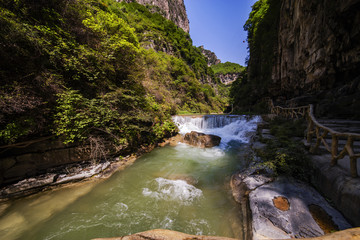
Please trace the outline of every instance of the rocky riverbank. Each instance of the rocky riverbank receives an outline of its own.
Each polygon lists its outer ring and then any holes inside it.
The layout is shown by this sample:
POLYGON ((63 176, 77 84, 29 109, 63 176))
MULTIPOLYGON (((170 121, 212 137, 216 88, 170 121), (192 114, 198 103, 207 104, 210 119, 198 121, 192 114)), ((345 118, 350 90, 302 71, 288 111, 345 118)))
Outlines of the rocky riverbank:
MULTIPOLYGON (((156 240, 213 240, 236 240, 231 238, 211 236, 207 236, 191 235, 169 230, 157 229, 126 236, 111 238, 98 238, 92 240, 149 240, 147 239, 156 240)), ((360 228, 353 228, 355 229, 350 229, 334 233, 319 237, 313 238, 307 238, 303 240, 339 240, 337 239, 346 240, 355 240, 360 238, 360 228)))
MULTIPOLYGON (((25 178, 12 184, 6 185, 0 189, 0 201, 6 201, 10 199, 22 197, 37 193, 37 192, 50 190, 80 181, 90 181, 98 179, 104 179, 110 177, 114 172, 125 169, 127 167, 133 164, 138 157, 145 153, 149 152, 154 149, 156 145, 151 145, 144 147, 140 147, 136 153, 123 157, 110 158, 101 162, 87 161, 86 159, 83 161, 76 161, 47 169, 45 174, 36 174, 33 176, 25 178)), ((69 157, 70 160, 76 156, 69 157)), ((57 157, 61 159, 65 157, 57 157)), ((31 157, 34 154, 30 154, 31 157)))
MULTIPOLYGON (((135 160, 143 154, 149 152, 154 149, 156 145, 152 145, 139 148, 137 152, 131 155, 124 157, 113 158, 99 162, 90 161, 86 158, 82 162, 79 154, 73 154, 76 156, 71 156, 71 152, 79 151, 77 148, 71 149, 60 148, 56 150, 52 150, 46 153, 49 157, 42 157, 44 153, 26 153, 20 156, 14 157, 13 162, 17 163, 17 159, 23 158, 27 160, 27 164, 23 165, 21 161, 12 168, 26 170, 30 165, 32 162, 35 170, 48 165, 41 161, 33 161, 34 158, 61 159, 61 161, 55 161, 51 164, 57 164, 59 165, 46 169, 46 173, 38 174, 35 171, 33 176, 22 179, 14 183, 5 186, 0 189, 0 201, 6 201, 12 198, 22 197, 42 191, 50 190, 65 184, 83 181, 89 181, 95 179, 101 179, 109 177, 116 171, 124 169, 135 162, 135 160), (56 156, 56 153, 64 155, 63 151, 66 151, 65 156, 56 156)), ((189 144, 204 147, 209 147, 219 145, 221 138, 216 136, 203 134, 194 132, 193 134, 188 136, 187 141, 183 136, 179 135, 169 138, 158 144, 158 146, 175 145, 179 142, 185 142, 189 144)), ((38 149, 36 145, 33 149, 38 149)), ((45 145, 41 142, 41 146, 45 145)), ((63 146, 59 142, 58 145, 63 146)))
MULTIPOLYGON (((263 164, 263 160, 259 156, 259 152, 265 151, 266 147, 269 142, 280 141, 276 137, 272 135, 268 124, 265 123, 260 126, 252 144, 252 153, 253 162, 247 170, 234 174, 231 181, 234 199, 242 205, 248 205, 250 208, 250 212, 242 212, 243 217, 245 217, 246 228, 250 230, 250 236, 246 239, 273 239, 296 238, 306 238, 317 237, 340 230, 351 228, 351 224, 344 218, 342 214, 332 207, 309 183, 298 180, 290 176, 279 175, 275 174, 268 164, 263 164)), ((347 232, 344 236, 337 232, 335 238, 328 237, 324 237, 320 239, 357 239, 360 235, 360 229, 354 229, 349 236, 347 232)), ((353 217, 358 218, 356 213, 358 209, 353 207, 349 199, 347 206, 351 209, 353 217)), ((336 199, 343 199, 341 191, 333 192, 333 194, 339 194, 336 199)), ((312 183, 316 185, 318 183, 313 176, 312 183)), ((292 141, 298 141, 301 145, 301 139, 294 139, 293 137, 292 141)), ((328 183, 332 182, 329 175, 328 183)), ((320 170, 315 168, 315 172, 320 170)))

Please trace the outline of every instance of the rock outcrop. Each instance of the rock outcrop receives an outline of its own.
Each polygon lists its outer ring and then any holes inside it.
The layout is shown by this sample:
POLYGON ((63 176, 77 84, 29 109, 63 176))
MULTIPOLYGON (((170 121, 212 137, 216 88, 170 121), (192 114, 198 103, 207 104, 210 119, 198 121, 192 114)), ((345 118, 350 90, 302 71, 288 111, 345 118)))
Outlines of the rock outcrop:
POLYGON ((213 52, 204 48, 204 46, 200 46, 199 48, 201 52, 205 57, 207 59, 207 63, 209 67, 213 65, 215 65, 221 63, 221 60, 217 58, 216 54, 213 52))
POLYGON ((204 148, 210 148, 219 145, 221 141, 221 137, 215 135, 209 134, 200 133, 195 131, 191 131, 190 133, 186 133, 184 137, 184 142, 190 145, 199 147, 204 148))
POLYGON ((138 233, 132 235, 114 238, 102 238, 92 239, 95 240, 150 240, 203 240, 237 240, 233 238, 222 237, 210 236, 192 235, 179 232, 170 230, 160 229, 156 229, 148 231, 144 232, 138 233))
MULTIPOLYGON (((92 240, 149 240, 147 239, 156 240, 236 240, 233 238, 221 237, 211 236, 207 236, 191 235, 175 231, 159 229, 155 229, 157 230, 152 230, 127 236, 111 238, 98 238, 92 240)), ((307 238, 303 240, 339 240, 337 239, 346 240, 358 240, 360 236, 360 228, 356 228, 352 229, 348 229, 323 236, 314 238, 307 238)))
POLYGON ((322 112, 337 112, 339 116, 350 117, 356 114, 360 118, 360 55, 360 27, 360 0, 321 0, 317 1, 295 0, 284 0, 281 4, 278 42, 278 46, 276 51, 277 59, 272 72, 272 85, 270 91, 272 97, 284 100, 306 95, 311 95, 318 102, 322 112))
MULTIPOLYGON (((184 0, 136 0, 139 4, 153 6, 153 11, 156 12, 160 13, 162 15, 166 18, 174 22, 175 24, 186 32, 189 33, 189 22, 186 11, 184 0)), ((119 2, 123 1, 128 2, 134 2, 134 0, 118 0, 119 2)))
POLYGON ((65 145, 59 140, 53 140, 49 139, 47 140, 41 141, 30 144, 28 147, 16 148, 17 147, 5 149, 0 155, 1 160, 0 163, 0 186, 8 184, 14 183, 27 177, 32 177, 46 173, 49 173, 49 169, 58 167, 58 166, 83 162, 91 162, 89 151, 90 150, 83 147, 78 147, 74 145, 65 145))
POLYGON ((344 230, 352 226, 343 218, 341 214, 331 207, 322 196, 311 187, 299 181, 289 178, 281 177, 274 180, 266 175, 259 173, 261 171, 249 169, 232 177, 232 188, 238 188, 245 189, 243 198, 249 200, 252 216, 252 231, 253 239, 276 239, 293 238, 316 237, 338 230, 344 230))
POLYGON ((218 76, 220 80, 223 84, 228 85, 237 80, 241 75, 240 73, 231 73, 227 74, 217 74, 217 78, 218 76))

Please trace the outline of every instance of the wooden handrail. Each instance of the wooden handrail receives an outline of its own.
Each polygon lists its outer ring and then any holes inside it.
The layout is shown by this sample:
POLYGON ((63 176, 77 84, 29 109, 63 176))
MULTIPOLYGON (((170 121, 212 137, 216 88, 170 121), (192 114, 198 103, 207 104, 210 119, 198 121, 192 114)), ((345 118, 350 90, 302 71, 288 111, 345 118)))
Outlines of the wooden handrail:
POLYGON ((312 104, 305 106, 290 108, 285 108, 278 106, 274 106, 273 102, 270 98, 269 101, 270 113, 278 115, 283 116, 287 118, 298 118, 299 116, 307 118, 308 123, 306 140, 310 147, 310 152, 314 154, 322 143, 326 150, 332 154, 331 164, 332 166, 337 164, 338 160, 344 158, 347 154, 350 159, 350 172, 352 177, 358 177, 357 168, 357 160, 360 156, 360 153, 354 153, 354 148, 353 146, 354 140, 360 140, 360 134, 356 133, 351 133, 339 132, 334 130, 319 123, 314 116, 313 111, 314 108, 312 104), (347 139, 347 141, 343 149, 338 154, 338 146, 339 138, 347 139), (325 138, 329 133, 331 136, 331 144, 328 144, 325 138), (312 147, 312 140, 315 133, 316 137, 316 143, 312 147))

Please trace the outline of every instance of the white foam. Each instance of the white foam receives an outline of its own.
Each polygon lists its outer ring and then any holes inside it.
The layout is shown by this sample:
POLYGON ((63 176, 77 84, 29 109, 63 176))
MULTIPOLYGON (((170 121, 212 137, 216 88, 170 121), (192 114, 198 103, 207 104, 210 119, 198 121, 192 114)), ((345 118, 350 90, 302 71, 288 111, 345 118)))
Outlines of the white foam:
POLYGON ((173 225, 174 220, 168 217, 164 217, 166 218, 159 224, 163 227, 161 228, 167 229, 171 229, 173 225))
POLYGON ((128 210, 128 206, 126 204, 119 202, 121 203, 116 203, 115 205, 115 209, 122 211, 127 211, 128 210))
POLYGON ((191 204, 194 200, 202 196, 202 191, 182 180, 171 180, 159 177, 155 179, 156 183, 156 189, 152 190, 148 188, 143 188, 142 194, 149 197, 154 198, 161 200, 172 201, 176 201, 185 205, 191 204))
POLYGON ((184 143, 180 143, 175 147, 177 151, 176 156, 179 158, 190 158, 194 160, 204 160, 209 161, 213 159, 217 159, 223 157, 226 153, 221 149, 217 147, 200 149, 186 144, 184 143))
POLYGON ((173 119, 174 123, 178 126, 180 134, 185 134, 192 131, 202 132, 208 134, 213 134, 221 137, 221 146, 225 147, 229 142, 234 140, 246 143, 250 140, 248 134, 255 131, 258 123, 262 120, 260 116, 255 116, 250 118, 247 116, 221 115, 213 115, 211 116, 196 117, 186 116, 174 116, 173 119))

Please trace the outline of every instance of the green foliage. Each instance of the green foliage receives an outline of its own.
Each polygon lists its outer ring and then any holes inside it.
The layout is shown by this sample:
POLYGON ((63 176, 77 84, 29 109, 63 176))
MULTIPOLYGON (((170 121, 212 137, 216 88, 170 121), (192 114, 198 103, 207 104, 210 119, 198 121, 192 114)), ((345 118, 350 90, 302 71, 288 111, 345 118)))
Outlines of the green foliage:
POLYGON ((265 140, 267 145, 265 149, 257 153, 263 161, 262 165, 272 170, 275 175, 288 175, 307 181, 310 179, 311 169, 303 144, 298 140, 294 140, 294 137, 299 137, 303 138, 306 125, 304 120, 291 121, 278 118, 270 122, 270 131, 277 139, 265 140))
POLYGON ((8 123, 5 127, 5 128, 0 130, 0 139, 2 139, 2 141, 10 144, 15 142, 22 137, 27 135, 30 133, 33 123, 31 120, 27 119, 24 121, 16 121, 8 123))
POLYGON ((176 133, 178 132, 177 126, 171 121, 169 120, 167 120, 163 123, 156 123, 153 128, 153 130, 155 134, 157 140, 163 139, 164 137, 168 137, 172 136, 176 133))
POLYGON ((149 108, 144 100, 136 96, 133 92, 120 90, 109 93, 98 98, 88 99, 82 96, 78 91, 69 90, 59 94, 57 112, 55 116, 55 126, 54 133, 60 136, 65 136, 65 143, 69 143, 77 141, 83 141, 90 135, 99 131, 106 134, 113 140, 119 144, 127 145, 140 138, 142 130, 148 131, 139 124, 148 122, 147 126, 152 124, 151 114, 141 111, 145 108, 149 108))
POLYGON ((271 74, 273 65, 275 61, 274 50, 277 45, 277 38, 279 21, 280 7, 281 1, 275 0, 259 0, 252 6, 252 10, 247 21, 244 26, 244 28, 248 33, 248 39, 249 57, 248 62, 247 75, 242 82, 232 83, 231 98, 237 110, 241 111, 264 112, 264 100, 269 94, 269 88, 271 81, 271 74))
POLYGON ((225 75, 226 74, 237 73, 241 73, 245 71, 245 67, 242 66, 236 63, 226 62, 225 63, 221 63, 214 65, 211 66, 211 68, 214 72, 216 74, 221 74, 225 75))
POLYGON ((35 137, 53 134, 63 137, 65 143, 87 141, 98 137, 126 149, 135 148, 139 145, 155 142, 176 132, 176 128, 170 121, 171 116, 181 110, 196 112, 221 112, 226 102, 226 98, 215 94, 214 85, 216 78, 199 49, 193 46, 189 35, 159 14, 150 12, 156 10, 136 3, 121 3, 111 0, 45 1, 5 0, 0 2, 0 78, 2 79, 0 87, 0 144, 8 144, 35 137), (202 84, 199 80, 209 78, 214 82, 202 84))
POLYGON ((282 2, 275 0, 260 0, 253 5, 253 9, 244 27, 245 30, 248 31, 248 39, 250 54, 250 58, 248 63, 250 67, 249 78, 250 81, 254 81, 263 95, 267 90, 268 84, 271 79, 271 73, 274 62, 274 47, 277 46, 278 26, 279 22, 280 4, 282 2))

